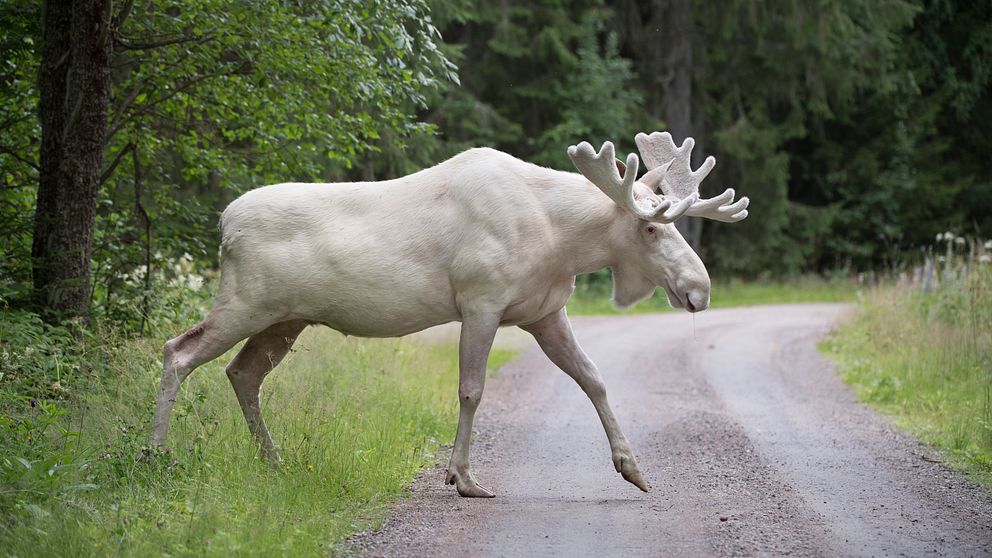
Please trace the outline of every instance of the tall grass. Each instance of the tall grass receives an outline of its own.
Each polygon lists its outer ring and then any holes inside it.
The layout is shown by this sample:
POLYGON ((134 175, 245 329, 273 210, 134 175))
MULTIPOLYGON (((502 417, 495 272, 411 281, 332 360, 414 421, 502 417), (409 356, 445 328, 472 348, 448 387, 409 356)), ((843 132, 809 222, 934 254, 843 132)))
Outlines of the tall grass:
MULTIPOLYGON (((92 360, 94 378, 67 402, 18 398, 8 392, 3 406, 0 470, 4 484, 0 493, 0 553, 11 556, 286 555, 328 554, 348 535, 380 521, 393 501, 420 469, 434 461, 439 444, 452 440, 457 416, 457 351, 451 346, 422 346, 406 340, 370 340, 347 338, 326 329, 310 328, 263 388, 263 413, 286 464, 273 469, 260 459, 223 370, 232 353, 197 370, 181 389, 170 434, 170 451, 157 451, 144 447, 160 371, 159 342, 130 341, 107 345, 92 360)), ((509 352, 496 350, 489 361, 494 368, 509 358, 509 352)))
POLYGON ((926 441, 945 451, 949 462, 974 474, 981 481, 992 484, 992 266, 983 249, 956 256, 950 253, 916 270, 914 281, 908 276, 870 292, 859 306, 855 318, 844 325, 822 346, 840 365, 841 374, 861 398, 895 418, 897 422, 926 441))

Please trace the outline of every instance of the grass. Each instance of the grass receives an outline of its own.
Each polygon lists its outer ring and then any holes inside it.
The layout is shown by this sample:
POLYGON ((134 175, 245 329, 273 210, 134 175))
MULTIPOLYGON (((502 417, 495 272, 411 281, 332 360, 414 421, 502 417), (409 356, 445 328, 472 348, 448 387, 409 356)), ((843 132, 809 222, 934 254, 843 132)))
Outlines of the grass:
POLYGON ((988 264, 981 264, 976 268, 960 271, 957 278, 945 281, 930 292, 923 292, 918 285, 900 284, 883 287, 869 293, 851 321, 842 326, 820 347, 837 362, 842 376, 862 399, 889 416, 910 432, 944 452, 948 463, 969 473, 980 482, 992 486, 992 270, 988 264))
MULTIPOLYGON (((311 328, 300 338, 297 348, 269 378, 263 389, 263 413, 286 464, 274 470, 260 460, 223 369, 233 352, 201 368, 185 383, 175 409, 169 452, 144 448, 160 372, 159 342, 128 341, 90 355, 95 379, 83 386, 63 385, 58 389, 75 389, 77 394, 65 401, 27 399, 5 390, 0 417, 0 472, 4 481, 0 495, 0 553, 10 556, 285 555, 333 554, 346 536, 379 523, 419 470, 433 463, 439 446, 452 440, 457 418, 457 352, 454 346, 422 346, 406 340, 371 340, 347 338, 326 329, 311 328)), ((513 356, 508 351, 494 350, 489 362, 493 369, 513 356)), ((5 352, 6 388, 17 370, 5 352)))
MULTIPOLYGON (((61 349, 73 341, 71 333, 28 322, 11 312, 0 325, 0 554, 9 556, 280 555, 338 554, 347 535, 378 525, 418 472, 435 461, 437 448, 453 439, 457 416, 457 351, 453 345, 420 345, 410 341, 347 338, 323 328, 310 328, 263 388, 263 412, 286 464, 275 470, 260 460, 223 369, 233 352, 201 368, 185 383, 175 410, 168 453, 144 447, 160 373, 160 342, 90 337, 82 355, 61 349)), ((989 483, 992 476, 992 283, 987 272, 923 295, 917 288, 887 287, 866 294, 857 317, 824 344, 858 394, 926 440, 947 451, 949 461, 989 483)), ((714 308, 766 303, 854 300, 858 292, 850 282, 806 278, 768 283, 729 282, 713 286, 714 308)), ((607 285, 582 283, 568 305, 571 314, 614 314, 607 285)), ((664 311, 669 307, 663 293, 635 307, 634 312, 664 311)), ((496 349, 489 358, 491 370, 512 358, 512 353, 496 349)))
MULTIPOLYGON (((846 302, 855 300, 857 289, 851 280, 829 280, 813 276, 806 276, 785 280, 747 281, 735 280, 716 282, 711 289, 711 308, 725 308, 761 304, 813 302, 846 302)), ((617 310, 611 302, 610 282, 605 279, 595 282, 580 282, 567 305, 569 315, 609 315, 627 312, 634 313, 665 312, 672 309, 663 290, 657 290, 653 296, 627 311, 617 310)))

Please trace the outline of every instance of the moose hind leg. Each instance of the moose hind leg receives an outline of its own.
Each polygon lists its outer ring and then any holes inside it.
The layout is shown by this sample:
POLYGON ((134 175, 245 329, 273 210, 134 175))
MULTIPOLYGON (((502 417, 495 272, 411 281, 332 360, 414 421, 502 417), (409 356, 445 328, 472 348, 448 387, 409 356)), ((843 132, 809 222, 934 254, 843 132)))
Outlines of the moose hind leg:
POLYGON ((151 437, 150 441, 153 446, 160 446, 166 443, 172 412, 180 385, 197 367, 214 359, 254 332, 237 326, 241 321, 233 318, 225 308, 216 308, 210 312, 205 320, 185 333, 167 342, 163 349, 163 372, 158 393, 151 437))
POLYGON ((273 325, 260 333, 253 335, 226 368, 226 372, 235 392, 251 433, 260 446, 263 457, 275 463, 281 461, 261 415, 260 404, 260 388, 265 378, 279 363, 289 351, 299 334, 308 324, 304 321, 288 321, 273 325))

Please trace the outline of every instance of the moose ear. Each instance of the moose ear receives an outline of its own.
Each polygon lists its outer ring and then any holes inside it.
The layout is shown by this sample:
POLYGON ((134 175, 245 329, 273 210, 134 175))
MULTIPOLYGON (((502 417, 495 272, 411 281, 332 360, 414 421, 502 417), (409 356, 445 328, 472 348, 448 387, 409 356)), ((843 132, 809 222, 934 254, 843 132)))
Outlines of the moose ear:
POLYGON ((621 179, 624 178, 626 170, 626 166, 621 160, 617 159, 615 159, 615 163, 621 179))

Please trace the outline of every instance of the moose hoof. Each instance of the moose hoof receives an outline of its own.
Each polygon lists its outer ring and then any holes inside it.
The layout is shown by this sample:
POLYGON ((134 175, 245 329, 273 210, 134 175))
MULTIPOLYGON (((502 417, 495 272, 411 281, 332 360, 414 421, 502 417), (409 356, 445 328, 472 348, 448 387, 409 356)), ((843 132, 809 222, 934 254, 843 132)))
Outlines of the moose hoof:
POLYGON ((642 492, 649 492, 649 489, 646 483, 637 469, 634 469, 630 471, 622 471, 621 474, 624 479, 638 487, 642 492))
POLYGON ((261 452, 262 459, 273 469, 277 469, 284 465, 284 461, 276 450, 272 449, 263 449, 261 452))
POLYGON ((448 471, 446 478, 446 484, 451 485, 455 485, 458 493, 461 497, 476 498, 492 498, 496 495, 491 491, 477 483, 470 474, 463 475, 458 473, 448 471))
POLYGON ((622 477, 627 481, 633 484, 644 492, 649 492, 649 488, 642 476, 633 457, 627 457, 618 455, 613 458, 616 470, 621 473, 622 477))

